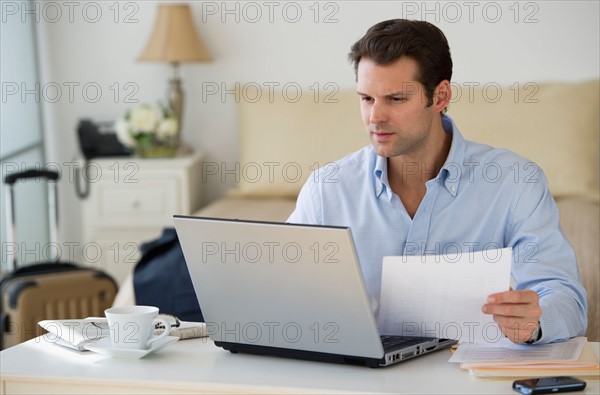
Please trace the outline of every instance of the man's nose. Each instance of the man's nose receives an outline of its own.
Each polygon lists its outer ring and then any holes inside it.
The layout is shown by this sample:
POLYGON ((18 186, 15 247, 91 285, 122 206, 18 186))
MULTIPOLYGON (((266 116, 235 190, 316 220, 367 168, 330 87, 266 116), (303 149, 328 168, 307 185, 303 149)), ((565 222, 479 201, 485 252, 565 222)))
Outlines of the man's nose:
POLYGON ((387 122, 387 111, 385 107, 384 103, 376 102, 372 105, 370 112, 370 118, 369 120, 371 124, 376 124, 383 123, 387 122))

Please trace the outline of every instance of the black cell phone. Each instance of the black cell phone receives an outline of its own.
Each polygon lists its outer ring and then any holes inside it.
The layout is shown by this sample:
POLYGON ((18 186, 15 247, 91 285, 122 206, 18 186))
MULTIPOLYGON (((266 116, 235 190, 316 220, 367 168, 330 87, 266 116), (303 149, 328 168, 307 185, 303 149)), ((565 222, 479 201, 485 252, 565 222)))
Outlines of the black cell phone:
POLYGON ((550 377, 529 379, 517 380, 513 382, 513 389, 518 392, 526 395, 535 394, 540 394, 564 392, 577 391, 582 391, 586 386, 586 382, 571 376, 559 376, 555 377, 550 377))

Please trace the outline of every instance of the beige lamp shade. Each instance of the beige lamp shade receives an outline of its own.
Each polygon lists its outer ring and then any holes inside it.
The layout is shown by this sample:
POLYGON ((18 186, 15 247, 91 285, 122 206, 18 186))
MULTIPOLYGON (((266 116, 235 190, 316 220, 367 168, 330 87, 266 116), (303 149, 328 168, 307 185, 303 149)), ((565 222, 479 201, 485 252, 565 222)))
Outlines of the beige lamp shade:
POLYGON ((159 4, 158 11, 152 35, 142 54, 139 56, 138 60, 143 61, 154 61, 175 63, 186 62, 199 62, 212 60, 204 44, 199 37, 195 28, 190 9, 189 4, 159 4))

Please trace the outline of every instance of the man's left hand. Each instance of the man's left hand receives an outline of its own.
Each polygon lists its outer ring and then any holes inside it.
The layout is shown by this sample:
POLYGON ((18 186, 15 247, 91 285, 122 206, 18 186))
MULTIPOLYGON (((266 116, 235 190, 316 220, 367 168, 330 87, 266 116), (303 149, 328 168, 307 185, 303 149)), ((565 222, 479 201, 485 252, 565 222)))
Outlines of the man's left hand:
POLYGON ((493 294, 488 297, 487 303, 482 307, 482 311, 487 314, 492 314, 494 320, 499 326, 503 334, 513 342, 519 344, 530 340, 537 326, 542 313, 541 307, 539 305, 539 295, 535 292, 530 290, 510 291, 493 294))

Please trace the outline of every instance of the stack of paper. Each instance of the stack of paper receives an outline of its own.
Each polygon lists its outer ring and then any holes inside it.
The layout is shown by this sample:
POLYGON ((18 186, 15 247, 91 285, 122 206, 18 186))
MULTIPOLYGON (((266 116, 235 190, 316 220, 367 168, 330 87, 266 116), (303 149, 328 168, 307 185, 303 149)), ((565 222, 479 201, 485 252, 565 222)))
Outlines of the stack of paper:
POLYGON ((449 362, 460 363, 461 368, 466 369, 474 376, 491 378, 496 377, 516 378, 561 376, 600 377, 600 369, 598 361, 585 337, 578 337, 565 342, 537 345, 518 345, 506 342, 493 345, 482 343, 461 343, 449 362))

